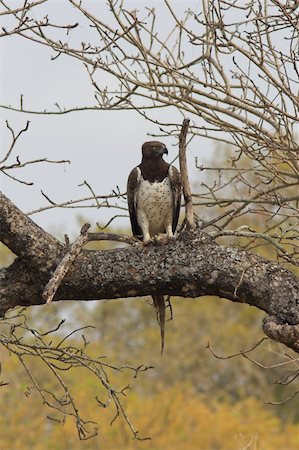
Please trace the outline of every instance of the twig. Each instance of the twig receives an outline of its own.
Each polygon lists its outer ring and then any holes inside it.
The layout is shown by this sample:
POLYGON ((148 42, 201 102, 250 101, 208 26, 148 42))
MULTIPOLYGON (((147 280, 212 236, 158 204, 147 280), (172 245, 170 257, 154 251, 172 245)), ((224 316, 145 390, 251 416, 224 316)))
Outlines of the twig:
POLYGON ((275 402, 273 401, 265 402, 266 405, 275 405, 273 406, 282 405, 284 404, 295 397, 299 392, 299 390, 297 390, 288 397, 281 401, 275 402))
POLYGON ((208 348, 214 357, 217 359, 225 360, 237 357, 242 355, 243 356, 245 357, 246 354, 251 352, 257 348, 260 344, 268 339, 267 337, 263 337, 249 349, 242 351, 237 352, 237 353, 226 356, 219 355, 215 353, 215 352, 212 348, 209 342, 208 343, 206 348, 208 348))
POLYGON ((87 233, 88 241, 88 242, 93 241, 103 240, 114 241, 122 242, 128 244, 135 244, 141 241, 133 237, 126 236, 124 235, 120 235, 109 233, 87 233))
POLYGON ((2 160, 0 160, 0 164, 4 163, 9 157, 18 139, 21 135, 23 133, 27 131, 29 127, 30 121, 27 121, 25 127, 18 132, 17 135, 15 133, 11 126, 9 125, 8 121, 6 121, 6 125, 9 130, 10 130, 12 137, 12 141, 8 151, 7 152, 2 160))
POLYGON ((90 185, 85 179, 80 185, 79 183, 79 187, 84 185, 87 186, 91 193, 92 193, 93 197, 97 204, 98 208, 100 208, 102 206, 99 202, 97 197, 94 191, 90 185))
POLYGON ((192 197, 187 168, 186 153, 186 139, 189 125, 190 121, 189 119, 184 119, 183 122, 179 138, 179 155, 180 169, 182 180, 183 191, 185 203, 186 217, 186 227, 190 230, 195 228, 195 224, 194 217, 192 197))
POLYGON ((46 304, 50 304, 62 281, 69 269, 71 265, 74 261, 80 252, 83 246, 88 240, 88 236, 87 232, 90 227, 90 224, 85 224, 82 228, 79 236, 75 242, 71 245, 69 250, 63 258, 55 270, 52 277, 47 284, 43 292, 42 296, 46 303, 46 304))

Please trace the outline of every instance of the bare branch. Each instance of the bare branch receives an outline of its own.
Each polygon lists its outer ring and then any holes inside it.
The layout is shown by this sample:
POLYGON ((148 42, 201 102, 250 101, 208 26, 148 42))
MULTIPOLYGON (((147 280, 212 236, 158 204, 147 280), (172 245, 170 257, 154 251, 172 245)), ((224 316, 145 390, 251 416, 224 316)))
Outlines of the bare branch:
POLYGON ((74 371, 81 366, 95 378, 101 396, 106 397, 108 401, 100 402, 97 397, 99 406, 106 407, 111 404, 117 413, 122 415, 135 439, 139 437, 122 403, 121 397, 127 387, 117 389, 110 383, 108 375, 116 372, 120 374, 126 372, 135 378, 141 373, 152 368, 144 365, 135 368, 127 365, 117 366, 110 363, 105 356, 91 356, 88 351, 88 344, 83 335, 81 344, 76 345, 69 339, 82 331, 87 332, 89 327, 77 328, 68 333, 63 339, 59 339, 59 333, 66 321, 62 321, 55 327, 42 333, 28 325, 24 310, 16 311, 11 311, 1 323, 0 342, 10 353, 16 355, 32 385, 26 389, 25 395, 30 396, 32 391, 36 391, 45 405, 53 411, 55 415, 48 415, 48 419, 64 424, 68 418, 73 419, 80 439, 84 440, 89 439, 98 433, 98 426, 94 421, 84 418, 73 394, 68 386, 66 372, 74 371), (40 381, 31 364, 32 357, 36 358, 48 368, 58 386, 55 390, 46 389, 40 381), (20 334, 32 336, 33 340, 27 338, 19 339, 20 334), (47 339, 51 334, 51 342, 47 339))
POLYGON ((70 247, 67 253, 63 258, 55 270, 51 278, 47 284, 42 295, 43 298, 46 302, 46 304, 50 304, 61 283, 63 279, 67 273, 70 267, 80 252, 84 244, 88 241, 88 237, 87 232, 90 227, 90 224, 86 224, 81 228, 80 235, 76 240, 70 247))
POLYGON ((194 229, 195 227, 192 198, 191 191, 188 174, 186 156, 186 139, 188 131, 190 119, 183 119, 182 129, 179 138, 179 153, 180 169, 182 181, 186 212, 186 223, 187 229, 194 229))

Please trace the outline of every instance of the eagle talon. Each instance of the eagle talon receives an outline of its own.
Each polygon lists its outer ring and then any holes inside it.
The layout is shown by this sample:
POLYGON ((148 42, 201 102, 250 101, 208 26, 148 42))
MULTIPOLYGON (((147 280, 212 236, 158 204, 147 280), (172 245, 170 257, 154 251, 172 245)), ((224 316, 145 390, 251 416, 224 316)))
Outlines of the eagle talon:
POLYGON ((169 243, 173 238, 173 236, 168 236, 170 235, 160 233, 160 234, 154 236, 154 240, 155 244, 160 245, 165 245, 169 243))
POLYGON ((144 242, 141 243, 145 246, 149 245, 155 242, 155 237, 153 237, 153 238, 142 241, 144 242))
POLYGON ((136 247, 136 248, 141 246, 143 243, 142 241, 136 240, 137 241, 133 243, 132 246, 132 247, 136 247))

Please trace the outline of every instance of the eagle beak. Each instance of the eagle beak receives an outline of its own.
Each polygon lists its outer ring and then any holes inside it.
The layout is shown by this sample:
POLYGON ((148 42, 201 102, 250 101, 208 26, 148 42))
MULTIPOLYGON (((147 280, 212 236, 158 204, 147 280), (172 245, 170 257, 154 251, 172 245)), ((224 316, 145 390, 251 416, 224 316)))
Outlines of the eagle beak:
POLYGON ((168 155, 168 150, 165 146, 163 153, 167 155, 168 155))

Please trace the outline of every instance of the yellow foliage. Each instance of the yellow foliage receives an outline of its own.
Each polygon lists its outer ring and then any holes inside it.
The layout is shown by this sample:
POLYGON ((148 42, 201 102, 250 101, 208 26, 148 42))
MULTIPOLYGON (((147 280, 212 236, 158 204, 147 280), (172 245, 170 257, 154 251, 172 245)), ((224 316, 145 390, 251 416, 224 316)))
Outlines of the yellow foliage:
MULTIPOLYGON (((74 419, 68 418, 63 425, 46 419, 46 415, 56 415, 45 406, 16 359, 8 355, 4 348, 0 348, 0 361, 2 365, 0 381, 9 382, 8 386, 0 387, 0 450, 92 450, 96 449, 193 450, 271 450, 282 449, 295 450, 299 447, 298 398, 278 410, 274 407, 263 405, 266 400, 282 400, 295 390, 295 386, 271 386, 272 380, 287 377, 289 366, 279 367, 275 373, 261 370, 242 357, 226 360, 216 360, 207 349, 207 343, 212 342, 216 352, 222 355, 228 355, 250 347, 262 337, 261 324, 263 313, 251 307, 210 297, 197 300, 173 299, 174 320, 166 323, 166 348, 164 356, 160 356, 160 335, 153 308, 142 299, 102 302, 86 305, 82 302, 61 302, 52 306, 50 311, 42 306, 29 309, 31 327, 48 330, 62 318, 69 317, 65 328, 61 332, 89 324, 96 327, 94 336, 86 336, 90 342, 90 355, 106 355, 118 362, 135 366, 141 364, 152 365, 156 368, 132 381, 125 372, 120 380, 116 375, 108 376, 113 385, 122 386, 129 382, 133 387, 124 401, 128 415, 142 436, 150 436, 151 440, 140 441, 134 440, 126 422, 120 417, 110 426, 115 412, 110 408, 100 408, 94 398, 104 392, 98 381, 89 373, 81 368, 62 373, 84 417, 97 422, 99 426, 99 433, 94 439, 79 442, 74 419)), ((254 353, 255 358, 269 364, 284 360, 278 344, 267 342, 254 353)), ((40 383, 49 390, 57 389, 49 370, 35 358, 31 358, 30 367, 40 383)), ((73 336, 68 345, 78 344, 73 336)))
MULTIPOLYGON (((126 405, 128 414, 135 419, 135 425, 144 436, 151 436, 150 440, 141 441, 132 439, 127 426, 122 418, 118 418, 114 424, 110 427, 111 414, 108 410, 99 408, 95 403, 88 400, 87 409, 92 418, 98 420, 100 425, 99 434, 91 440, 79 441, 74 430, 74 425, 69 418, 64 425, 59 425, 45 419, 38 396, 35 392, 28 398, 21 398, 16 385, 1 390, 1 402, 5 402, 5 413, 0 416, 0 449, 10 449, 13 441, 13 449, 47 450, 108 449, 118 449, 129 450, 138 449, 165 450, 174 448, 178 450, 239 450, 243 449, 254 450, 279 450, 283 449, 296 450, 299 445, 299 425, 290 425, 283 427, 279 420, 270 410, 252 397, 234 404, 205 399, 189 386, 180 384, 169 388, 165 388, 155 395, 140 395, 133 393, 126 405)), ((90 392, 85 391, 85 382, 81 382, 80 399, 89 398, 90 392)), ((94 395, 98 389, 94 384, 94 395)))

